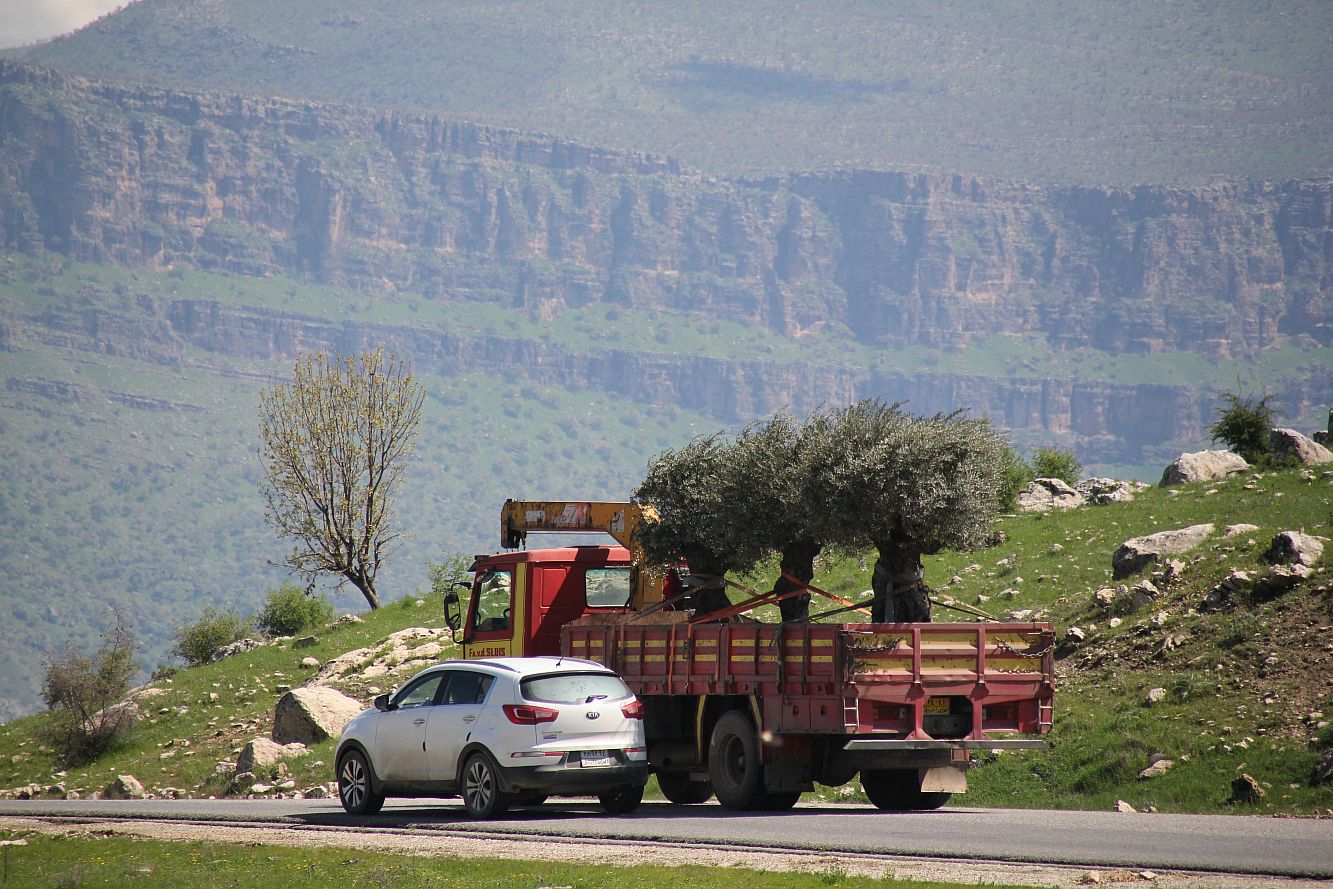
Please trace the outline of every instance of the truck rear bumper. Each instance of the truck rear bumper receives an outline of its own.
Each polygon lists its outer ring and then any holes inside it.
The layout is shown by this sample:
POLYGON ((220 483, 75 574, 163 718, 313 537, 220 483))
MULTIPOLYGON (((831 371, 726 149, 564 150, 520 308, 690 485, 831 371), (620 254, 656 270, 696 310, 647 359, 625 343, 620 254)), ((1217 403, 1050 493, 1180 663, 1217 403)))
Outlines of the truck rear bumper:
POLYGON ((969 740, 930 740, 872 739, 853 739, 846 742, 842 749, 851 752, 874 751, 927 750, 965 750, 980 749, 1003 750, 1026 749, 1048 749, 1047 742, 1037 739, 969 740))

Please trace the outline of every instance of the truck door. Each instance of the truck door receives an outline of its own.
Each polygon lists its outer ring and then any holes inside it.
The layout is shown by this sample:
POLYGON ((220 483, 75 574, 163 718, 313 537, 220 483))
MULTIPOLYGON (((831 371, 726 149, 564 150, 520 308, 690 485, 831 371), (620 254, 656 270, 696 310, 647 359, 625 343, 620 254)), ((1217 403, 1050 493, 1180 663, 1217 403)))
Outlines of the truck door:
POLYGON ((515 619, 523 601, 523 590, 519 585, 524 574, 512 568, 486 569, 478 573, 472 589, 472 603, 468 610, 468 619, 463 650, 463 657, 496 657, 521 656, 524 652, 524 644, 515 644, 515 619))

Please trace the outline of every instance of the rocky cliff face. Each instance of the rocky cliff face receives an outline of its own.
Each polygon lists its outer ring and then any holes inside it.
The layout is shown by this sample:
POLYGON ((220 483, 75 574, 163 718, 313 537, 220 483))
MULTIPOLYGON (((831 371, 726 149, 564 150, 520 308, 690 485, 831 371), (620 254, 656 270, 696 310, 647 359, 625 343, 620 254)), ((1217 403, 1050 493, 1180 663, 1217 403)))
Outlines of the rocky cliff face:
POLYGON ((737 182, 700 176, 661 156, 626 154, 429 117, 234 96, 116 88, 6 63, 0 70, 0 235, 11 250, 59 250, 75 257, 152 268, 181 265, 259 275, 280 270, 368 290, 413 290, 434 298, 499 300, 511 305, 578 306, 600 300, 746 321, 792 336, 816 325, 843 325, 864 343, 954 345, 995 332, 1042 333, 1055 344, 1141 352, 1183 349, 1244 358, 1288 339, 1333 343, 1333 181, 1220 185, 1197 189, 1040 188, 1019 183, 934 174, 847 172, 737 182))

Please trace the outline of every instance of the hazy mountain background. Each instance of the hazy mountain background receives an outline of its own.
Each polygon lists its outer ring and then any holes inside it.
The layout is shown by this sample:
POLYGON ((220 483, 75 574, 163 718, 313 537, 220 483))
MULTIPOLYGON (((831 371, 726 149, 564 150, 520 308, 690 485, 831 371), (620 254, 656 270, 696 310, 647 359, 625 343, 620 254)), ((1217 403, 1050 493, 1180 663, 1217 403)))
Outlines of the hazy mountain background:
POLYGON ((257 389, 303 349, 385 347, 411 360, 428 387, 427 423, 398 513, 412 536, 383 580, 389 599, 422 587, 427 557, 494 548, 496 512, 505 496, 624 497, 655 452, 786 406, 798 412, 876 394, 924 411, 972 408, 1009 429, 1020 446, 1073 446, 1093 471, 1152 479, 1178 450, 1201 446, 1220 390, 1272 391, 1294 425, 1321 429, 1333 394, 1333 150, 1332 5, 1316 3, 819 3, 391 3, 142 0, 63 39, 9 51, 0 67, 0 616, 0 669, 10 680, 0 716, 34 708, 41 655, 67 638, 90 640, 116 609, 162 659, 173 628, 211 603, 250 609, 283 577, 256 493, 255 408, 257 389))

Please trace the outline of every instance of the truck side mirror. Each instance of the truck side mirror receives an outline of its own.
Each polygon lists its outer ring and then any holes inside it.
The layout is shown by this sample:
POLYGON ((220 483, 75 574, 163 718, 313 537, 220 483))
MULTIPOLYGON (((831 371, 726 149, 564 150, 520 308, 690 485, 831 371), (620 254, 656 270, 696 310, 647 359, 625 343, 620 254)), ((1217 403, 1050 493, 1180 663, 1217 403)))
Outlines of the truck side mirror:
POLYGON ((458 587, 467 590, 471 588, 464 582, 455 583, 455 588, 446 592, 444 596, 444 610, 446 623, 450 630, 453 640, 456 644, 461 641, 458 634, 462 626, 462 616, 460 599, 458 587))

